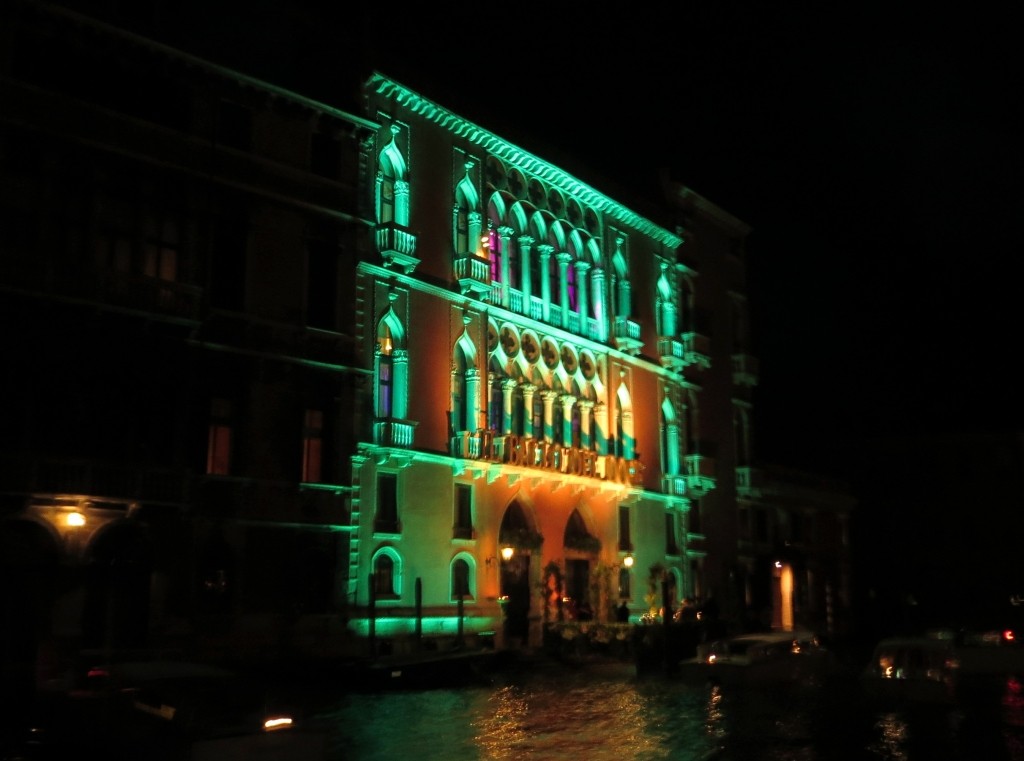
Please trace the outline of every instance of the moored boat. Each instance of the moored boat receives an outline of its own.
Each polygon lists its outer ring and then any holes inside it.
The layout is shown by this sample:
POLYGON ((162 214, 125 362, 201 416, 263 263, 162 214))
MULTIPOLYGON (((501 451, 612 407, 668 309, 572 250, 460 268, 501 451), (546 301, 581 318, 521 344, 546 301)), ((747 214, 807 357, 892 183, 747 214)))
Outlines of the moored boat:
POLYGON ((750 633, 724 638, 700 644, 695 657, 680 661, 677 668, 678 678, 689 683, 705 683, 721 685, 776 686, 810 686, 821 684, 841 672, 841 664, 835 654, 825 646, 815 632, 805 630, 750 633))

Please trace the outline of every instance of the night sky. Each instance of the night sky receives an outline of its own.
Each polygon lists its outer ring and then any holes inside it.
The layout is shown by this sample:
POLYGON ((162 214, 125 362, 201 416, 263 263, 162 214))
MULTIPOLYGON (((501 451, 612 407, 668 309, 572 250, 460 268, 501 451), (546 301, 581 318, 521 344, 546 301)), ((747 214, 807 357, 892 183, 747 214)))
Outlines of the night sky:
POLYGON ((1017 430, 1024 422, 1016 396, 1016 262, 1023 248, 1011 227, 1024 213, 1022 64, 1009 18, 974 18, 930 8, 926 18, 891 10, 848 14, 832 7, 810 13, 718 3, 685 3, 629 21, 619 9, 554 9, 552 5, 445 5, 398 11, 387 23, 351 19, 352 7, 325 9, 256 0, 238 12, 210 15, 188 35, 189 42, 223 61, 329 103, 346 106, 362 73, 376 69, 543 158, 585 167, 597 188, 653 194, 659 167, 752 227, 747 257, 755 349, 762 363, 756 399, 756 449, 764 460, 846 476, 863 438, 894 433, 1017 430))

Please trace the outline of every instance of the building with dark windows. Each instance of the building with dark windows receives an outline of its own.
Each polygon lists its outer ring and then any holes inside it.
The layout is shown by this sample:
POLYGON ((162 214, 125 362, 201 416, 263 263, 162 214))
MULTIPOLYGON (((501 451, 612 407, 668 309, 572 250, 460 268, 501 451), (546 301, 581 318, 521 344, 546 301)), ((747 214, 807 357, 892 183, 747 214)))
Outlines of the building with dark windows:
POLYGON ((758 381, 747 304, 745 224, 667 176, 657 205, 606 192, 378 72, 361 78, 364 109, 352 114, 65 9, 19 0, 2 11, 0 142, 0 308, 7 325, 0 436, 0 543, 4 593, 30 633, 4 635, 9 668, 36 657, 34 649, 190 647, 212 656, 330 655, 473 642, 499 647, 540 644, 545 630, 572 620, 584 604, 608 623, 624 600, 634 621, 658 619, 662 600, 714 599, 726 620, 782 628, 803 624, 842 631, 849 604, 848 516, 854 505, 841 489, 795 483, 758 466, 754 451, 752 390, 758 381))

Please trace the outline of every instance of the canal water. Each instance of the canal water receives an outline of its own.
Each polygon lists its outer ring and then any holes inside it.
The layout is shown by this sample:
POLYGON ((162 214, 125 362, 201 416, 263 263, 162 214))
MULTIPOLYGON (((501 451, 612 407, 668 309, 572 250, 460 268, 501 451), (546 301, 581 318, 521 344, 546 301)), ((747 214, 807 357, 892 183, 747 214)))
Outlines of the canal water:
POLYGON ((325 696, 310 710, 329 729, 332 761, 393 761, 541 759, 576 761, 612 761, 670 759, 677 761, 838 761, 869 759, 891 761, 1024 761, 1024 689, 1012 679, 1001 692, 980 704, 952 709, 874 710, 866 704, 854 683, 837 682, 826 689, 727 692, 721 688, 680 684, 661 674, 639 678, 623 664, 577 667, 554 663, 523 671, 500 673, 490 683, 449 689, 393 690, 325 696))

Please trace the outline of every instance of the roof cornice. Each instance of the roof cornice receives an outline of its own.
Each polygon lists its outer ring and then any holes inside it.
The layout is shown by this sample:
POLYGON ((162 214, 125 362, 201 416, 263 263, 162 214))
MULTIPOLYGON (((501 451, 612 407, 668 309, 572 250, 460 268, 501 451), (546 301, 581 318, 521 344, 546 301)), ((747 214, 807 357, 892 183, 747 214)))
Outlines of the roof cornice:
POLYGON ((541 179, 576 198, 582 203, 634 228, 669 248, 676 249, 683 243, 682 238, 654 223, 561 170, 471 122, 449 111, 379 72, 373 72, 367 83, 369 88, 378 95, 388 98, 404 108, 440 126, 458 138, 479 146, 512 166, 541 179))

